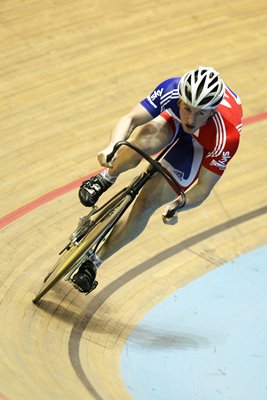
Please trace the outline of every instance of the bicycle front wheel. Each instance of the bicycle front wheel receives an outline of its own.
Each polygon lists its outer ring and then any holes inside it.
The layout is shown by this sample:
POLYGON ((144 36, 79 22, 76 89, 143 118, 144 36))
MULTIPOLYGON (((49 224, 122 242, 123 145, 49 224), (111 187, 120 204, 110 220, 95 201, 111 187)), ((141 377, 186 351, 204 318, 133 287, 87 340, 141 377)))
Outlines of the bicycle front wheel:
POLYGON ((118 220, 131 203, 131 195, 127 195, 115 202, 106 205, 104 210, 103 208, 99 216, 97 214, 88 232, 78 244, 71 243, 69 247, 65 250, 53 268, 46 277, 41 288, 33 299, 33 303, 38 303, 45 294, 61 279, 72 271, 74 272, 78 266, 82 263, 89 251, 95 246, 100 244, 111 231, 118 220))

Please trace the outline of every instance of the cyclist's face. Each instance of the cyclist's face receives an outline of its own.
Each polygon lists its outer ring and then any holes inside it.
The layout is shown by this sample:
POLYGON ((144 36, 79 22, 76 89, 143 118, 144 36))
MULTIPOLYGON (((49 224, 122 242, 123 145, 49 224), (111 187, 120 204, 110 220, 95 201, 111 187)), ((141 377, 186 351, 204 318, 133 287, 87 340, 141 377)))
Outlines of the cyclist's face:
POLYGON ((183 101, 182 100, 179 102, 180 112, 180 117, 182 125, 183 128, 186 133, 192 134, 197 131, 201 127, 206 124, 207 120, 215 113, 215 110, 204 110, 199 108, 195 108, 188 105, 183 101))

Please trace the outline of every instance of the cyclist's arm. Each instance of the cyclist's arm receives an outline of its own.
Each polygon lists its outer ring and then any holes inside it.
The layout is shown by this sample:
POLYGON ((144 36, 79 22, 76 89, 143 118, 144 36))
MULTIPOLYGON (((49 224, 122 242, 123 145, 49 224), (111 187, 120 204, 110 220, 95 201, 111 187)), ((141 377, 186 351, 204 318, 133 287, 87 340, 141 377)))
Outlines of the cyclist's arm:
POLYGON ((106 148, 98 153, 98 158, 99 162, 102 166, 111 167, 113 163, 116 158, 116 156, 109 162, 107 162, 107 157, 112 151, 114 146, 117 142, 127 140, 130 136, 132 132, 136 127, 144 124, 148 122, 153 119, 153 116, 139 103, 128 113, 121 118, 115 126, 112 132, 109 144, 106 148))
MULTIPOLYGON (((128 113, 121 118, 115 126, 112 132, 109 145, 107 146, 110 148, 114 146, 118 141, 123 141, 128 139, 135 128, 144 124, 150 121, 155 118, 161 113, 162 109, 162 96, 166 95, 165 92, 168 93, 177 92, 177 87, 179 80, 177 77, 168 79, 160 83, 153 91, 149 96, 144 99, 139 103, 128 113)), ((165 107, 169 103, 165 101, 165 107)), ((171 97, 171 94, 167 97, 167 98, 171 97)))
POLYGON ((197 184, 190 189, 186 193, 186 205, 180 210, 183 211, 188 210, 199 206, 209 195, 214 187, 221 177, 222 176, 213 172, 202 166, 199 175, 197 184))
POLYGON ((128 113, 122 117, 120 119, 113 129, 110 140, 110 146, 114 146, 118 142, 122 140, 127 140, 135 128, 148 122, 153 119, 153 116, 139 103, 128 113))
POLYGON ((179 209, 182 200, 180 196, 174 201, 167 205, 163 212, 163 218, 166 223, 165 216, 168 210, 172 210, 178 208, 178 212, 189 210, 193 208, 198 207, 209 195, 214 187, 221 177, 222 176, 213 172, 202 166, 200 170, 197 184, 190 189, 186 193, 186 198, 185 205, 179 209))

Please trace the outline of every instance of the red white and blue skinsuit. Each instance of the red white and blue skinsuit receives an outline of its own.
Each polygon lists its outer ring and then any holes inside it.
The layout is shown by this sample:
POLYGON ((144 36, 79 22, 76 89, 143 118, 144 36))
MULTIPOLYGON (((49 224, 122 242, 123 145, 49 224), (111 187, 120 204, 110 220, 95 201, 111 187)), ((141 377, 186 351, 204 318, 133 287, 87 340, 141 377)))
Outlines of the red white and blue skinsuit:
POLYGON ((160 115, 168 122, 174 135, 173 142, 180 138, 164 158, 163 165, 175 174, 182 187, 186 189, 197 179, 201 167, 203 166, 218 175, 222 175, 228 163, 235 153, 238 147, 242 125, 242 108, 241 103, 237 95, 226 86, 225 94, 223 100, 217 108, 216 113, 208 119, 207 123, 193 134, 189 134, 184 131, 180 122, 178 85, 180 78, 176 77, 167 80, 158 85, 152 93, 139 103, 155 118, 160 115))

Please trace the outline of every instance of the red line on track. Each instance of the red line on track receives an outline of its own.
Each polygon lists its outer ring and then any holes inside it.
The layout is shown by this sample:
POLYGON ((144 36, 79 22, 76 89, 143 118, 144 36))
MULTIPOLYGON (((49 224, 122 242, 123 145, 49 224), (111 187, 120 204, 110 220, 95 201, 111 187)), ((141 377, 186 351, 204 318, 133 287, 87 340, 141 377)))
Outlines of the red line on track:
POLYGON ((100 170, 85 176, 67 184, 47 193, 15 210, 6 215, 0 219, 0 229, 1 229, 8 225, 12 222, 28 213, 37 208, 47 203, 80 186, 83 181, 100 172, 100 170))
POLYGON ((243 120, 243 125, 248 125, 261 121, 265 119, 267 119, 267 112, 263 112, 263 113, 256 115, 248 117, 243 120))
MULTIPOLYGON (((66 193, 80 186, 81 182, 96 174, 101 171, 97 171, 78 179, 65 185, 47 193, 34 200, 15 210, 6 215, 0 219, 0 229, 1 229, 8 225, 17 219, 37 208, 56 198, 61 196, 66 193)), ((267 119, 267 112, 265 112, 260 114, 245 118, 243 121, 243 125, 249 125, 267 119)))

